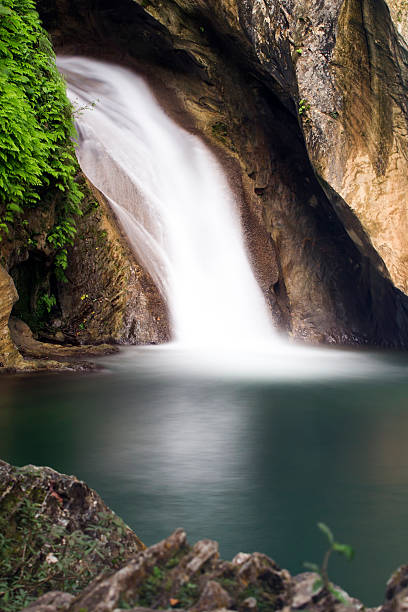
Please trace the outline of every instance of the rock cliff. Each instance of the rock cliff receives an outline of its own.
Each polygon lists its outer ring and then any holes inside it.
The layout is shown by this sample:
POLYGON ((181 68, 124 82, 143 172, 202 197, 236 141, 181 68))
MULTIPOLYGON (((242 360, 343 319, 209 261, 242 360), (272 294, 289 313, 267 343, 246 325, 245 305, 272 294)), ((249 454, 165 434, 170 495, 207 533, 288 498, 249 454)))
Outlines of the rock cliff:
MULTIPOLYGON (((408 341, 406 244, 407 210, 405 205, 407 112, 405 106, 407 53, 403 39, 398 33, 385 2, 334 0, 330 2, 297 1, 264 3, 258 0, 185 1, 121 0, 113 6, 103 1, 72 2, 39 0, 39 10, 59 52, 88 54, 127 64, 146 75, 159 98, 164 99, 169 113, 185 126, 202 134, 230 164, 234 185, 244 193, 243 215, 248 243, 261 283, 277 319, 295 337, 314 341, 406 346, 408 341)), ((396 21, 399 8, 392 7, 396 21)))
POLYGON ((166 306, 148 274, 138 264, 102 194, 90 185, 92 192, 88 194, 87 202, 84 207, 85 213, 79 221, 78 237, 68 253, 67 282, 58 285, 60 311, 56 313, 51 324, 50 337, 71 342, 88 343, 103 342, 145 344, 165 342, 169 336, 166 306))
MULTIPOLYGON (((106 0, 37 0, 37 8, 58 52, 86 54, 125 64, 144 75, 167 110, 181 125, 205 138, 224 163, 240 202, 246 239, 258 279, 278 324, 294 338, 315 342, 406 347, 408 342, 407 208, 405 202, 408 157, 407 144, 407 10, 404 1, 332 0, 323 4, 312 0, 275 1, 267 3, 257 0, 118 0, 114 6, 106 0)), ((62 343, 161 342, 169 337, 166 307, 152 282, 131 253, 101 195, 87 189, 76 240, 69 253, 68 282, 63 284, 53 277, 48 232, 54 221, 54 204, 31 213, 28 222, 33 246, 23 245, 17 234, 1 245, 2 262, 13 278, 20 296, 13 313, 31 325, 38 338, 62 343), (52 292, 56 304, 48 305, 47 324, 37 326, 40 301, 52 292)), ((3 355, 17 355, 9 344, 3 355)))

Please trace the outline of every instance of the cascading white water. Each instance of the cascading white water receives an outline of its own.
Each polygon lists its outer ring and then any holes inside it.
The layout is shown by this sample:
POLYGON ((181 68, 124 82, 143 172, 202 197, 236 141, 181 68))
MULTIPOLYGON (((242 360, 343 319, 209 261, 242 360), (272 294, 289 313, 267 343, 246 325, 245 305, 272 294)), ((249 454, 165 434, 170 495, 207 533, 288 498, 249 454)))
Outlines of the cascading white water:
POLYGON ((82 169, 91 182, 107 197, 121 222, 139 260, 152 277, 168 304, 174 339, 188 345, 255 344, 276 338, 268 309, 253 274, 245 248, 235 200, 219 162, 199 138, 182 129, 166 115, 142 78, 122 67, 82 57, 58 57, 57 64, 67 81, 69 97, 76 109, 76 125, 78 133, 77 155, 82 169))

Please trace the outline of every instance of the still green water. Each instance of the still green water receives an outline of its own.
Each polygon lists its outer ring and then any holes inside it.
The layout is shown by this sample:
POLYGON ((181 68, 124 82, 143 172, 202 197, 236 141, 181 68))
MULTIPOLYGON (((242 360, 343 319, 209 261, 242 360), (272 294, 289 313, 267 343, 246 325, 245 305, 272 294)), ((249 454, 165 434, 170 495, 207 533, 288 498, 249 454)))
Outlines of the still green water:
MULTIPOLYGON (((387 578, 399 564, 408 562, 408 360, 406 356, 363 355, 364 368, 353 353, 331 353, 336 355, 335 372, 321 379, 318 375, 295 376, 234 376, 217 367, 206 374, 179 364, 177 354, 164 356, 160 350, 128 349, 123 354, 106 360, 107 370, 98 374, 59 376, 9 377, 0 379, 0 457, 16 465, 31 463, 49 466, 87 481, 149 546, 182 525, 187 530, 190 543, 204 537, 219 540, 221 556, 228 559, 240 551, 263 551, 292 572, 300 572, 304 561, 320 562, 326 546, 315 524, 320 520, 331 526, 338 540, 353 545, 357 556, 351 564, 340 558, 331 564, 330 576, 369 606, 382 602, 387 578), (339 376, 340 364, 351 363, 351 367, 339 376)), ((285 367, 293 370, 294 361, 286 356, 285 367)))

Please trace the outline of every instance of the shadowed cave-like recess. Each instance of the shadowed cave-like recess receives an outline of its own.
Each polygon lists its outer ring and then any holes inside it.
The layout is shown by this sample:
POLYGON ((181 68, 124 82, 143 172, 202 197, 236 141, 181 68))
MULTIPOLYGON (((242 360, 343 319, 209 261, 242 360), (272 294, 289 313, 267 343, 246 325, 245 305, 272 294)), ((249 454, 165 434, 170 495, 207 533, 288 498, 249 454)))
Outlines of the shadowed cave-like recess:
MULTIPOLYGON (((391 283, 384 264, 366 236, 356 216, 338 194, 317 177, 309 160, 296 102, 296 78, 293 66, 293 50, 283 43, 281 49, 281 66, 286 66, 286 74, 277 73, 276 79, 260 65, 249 39, 239 34, 216 12, 195 5, 187 12, 181 8, 182 3, 135 2, 131 0, 118 0, 113 4, 107 0, 39 0, 37 4, 44 26, 50 31, 56 53, 85 55, 119 63, 134 69, 145 76, 169 114, 190 131, 201 134, 214 147, 229 173, 233 187, 243 202, 242 215, 246 238, 258 280, 278 324, 295 338, 313 342, 373 345, 400 348, 408 346, 408 298, 391 283), (145 10, 148 5, 159 6, 161 23, 145 10), (359 238, 362 245, 359 249, 349 236, 350 228, 359 238)), ((245 22, 245 11, 242 7, 241 20, 245 22)))

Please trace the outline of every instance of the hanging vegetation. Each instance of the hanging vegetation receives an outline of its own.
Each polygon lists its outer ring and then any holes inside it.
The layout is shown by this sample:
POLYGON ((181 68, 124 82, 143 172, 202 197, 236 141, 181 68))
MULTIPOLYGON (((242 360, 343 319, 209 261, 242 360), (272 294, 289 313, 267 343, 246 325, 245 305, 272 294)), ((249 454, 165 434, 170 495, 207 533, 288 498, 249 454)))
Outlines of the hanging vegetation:
POLYGON ((0 239, 7 237, 12 229, 29 224, 24 216, 29 208, 55 206, 55 219, 46 239, 55 252, 56 275, 63 279, 67 261, 67 245, 72 244, 75 233, 75 216, 81 213, 79 206, 82 194, 75 180, 77 168, 72 141, 74 133, 70 104, 66 96, 64 82, 57 70, 53 50, 47 34, 41 25, 33 0, 1 0, 0 5, 0 239))

